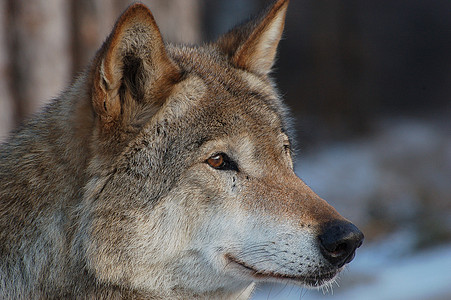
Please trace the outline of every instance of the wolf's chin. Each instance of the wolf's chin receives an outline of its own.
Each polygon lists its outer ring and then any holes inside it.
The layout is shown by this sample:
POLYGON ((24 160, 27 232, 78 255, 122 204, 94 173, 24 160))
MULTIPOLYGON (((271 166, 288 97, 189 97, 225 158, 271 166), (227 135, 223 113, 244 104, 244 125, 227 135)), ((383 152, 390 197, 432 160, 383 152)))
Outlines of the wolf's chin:
POLYGON ((337 269, 339 270, 332 271, 329 273, 320 273, 320 275, 309 277, 304 278, 303 283, 304 286, 308 288, 321 288, 325 286, 327 286, 336 281, 336 280, 341 269, 337 269))
POLYGON ((262 271, 255 268, 236 258, 229 254, 224 255, 228 261, 227 265, 239 271, 247 276, 251 276, 253 280, 261 282, 274 282, 289 283, 297 285, 301 285, 310 288, 320 288, 334 282, 337 276, 342 268, 336 269, 331 269, 325 272, 319 272, 310 276, 297 276, 268 271, 262 271))

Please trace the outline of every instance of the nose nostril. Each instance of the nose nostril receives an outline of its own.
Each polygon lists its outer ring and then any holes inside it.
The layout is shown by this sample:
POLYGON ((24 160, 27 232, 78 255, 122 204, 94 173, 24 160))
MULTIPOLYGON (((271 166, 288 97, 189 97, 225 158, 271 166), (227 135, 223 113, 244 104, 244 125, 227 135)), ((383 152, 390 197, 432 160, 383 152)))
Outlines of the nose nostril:
POLYGON ((323 255, 329 262, 337 267, 341 267, 345 264, 351 262, 355 255, 355 250, 361 246, 363 242, 363 234, 351 223, 343 221, 337 221, 328 224, 324 227, 323 232, 319 237, 321 248, 320 246, 323 255))
POLYGON ((337 245, 331 250, 333 251, 329 251, 331 255, 331 256, 335 257, 339 257, 343 255, 348 252, 348 245, 345 243, 340 243, 337 245))

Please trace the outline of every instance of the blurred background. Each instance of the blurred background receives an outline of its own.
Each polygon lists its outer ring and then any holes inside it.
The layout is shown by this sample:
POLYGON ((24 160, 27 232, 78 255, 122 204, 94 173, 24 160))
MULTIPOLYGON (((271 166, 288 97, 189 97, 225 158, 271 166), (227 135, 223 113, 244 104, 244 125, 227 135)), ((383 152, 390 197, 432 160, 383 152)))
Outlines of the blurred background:
MULTIPOLYGON (((293 115, 297 141, 296 172, 314 190, 363 230, 367 238, 364 245, 333 287, 317 291, 288 286, 265 285, 258 288, 253 299, 451 299, 451 0, 431 0, 361 1, 292 0, 289 6, 285 30, 273 76, 293 115)), ((0 140, 4 140, 8 132, 62 91, 87 64, 112 28, 116 17, 133 1, 121 0, 0 0, 0 140)), ((166 40, 178 43, 196 43, 213 40, 239 22, 267 6, 269 1, 258 0, 144 0, 152 11, 166 40)))

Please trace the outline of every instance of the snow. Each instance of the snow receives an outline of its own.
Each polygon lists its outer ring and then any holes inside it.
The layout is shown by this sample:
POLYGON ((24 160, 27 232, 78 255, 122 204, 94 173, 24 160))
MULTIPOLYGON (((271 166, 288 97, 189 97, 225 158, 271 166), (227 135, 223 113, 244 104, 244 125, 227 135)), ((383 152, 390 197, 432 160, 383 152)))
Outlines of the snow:
MULTIPOLYGON (((335 299, 358 299, 365 295, 365 299, 395 299, 399 300, 406 299, 412 300, 417 299, 430 299, 448 295, 451 297, 451 244, 435 249, 392 261, 388 261, 372 269, 366 269, 366 275, 372 275, 372 281, 353 288, 335 299)), ((356 266, 360 268, 365 266, 363 261, 360 266, 356 266)))

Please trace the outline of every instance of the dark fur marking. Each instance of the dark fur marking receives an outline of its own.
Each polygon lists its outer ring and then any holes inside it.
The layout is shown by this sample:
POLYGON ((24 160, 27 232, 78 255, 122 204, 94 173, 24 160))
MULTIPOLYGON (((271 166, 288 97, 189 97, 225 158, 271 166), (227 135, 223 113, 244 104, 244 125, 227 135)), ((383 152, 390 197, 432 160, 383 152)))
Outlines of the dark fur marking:
POLYGON ((132 55, 126 55, 123 60, 124 64, 123 71, 123 83, 130 92, 130 93, 135 100, 139 102, 143 101, 144 95, 145 85, 144 68, 143 64, 142 59, 132 55))

